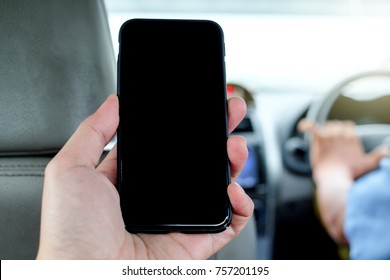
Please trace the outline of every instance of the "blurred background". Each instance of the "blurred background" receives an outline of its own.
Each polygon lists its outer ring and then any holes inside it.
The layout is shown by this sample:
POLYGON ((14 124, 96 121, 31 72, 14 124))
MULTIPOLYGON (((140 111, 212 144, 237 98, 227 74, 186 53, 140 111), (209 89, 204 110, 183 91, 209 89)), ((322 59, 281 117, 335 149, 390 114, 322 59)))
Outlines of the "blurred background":
POLYGON ((320 94, 329 89, 330 86, 347 76, 366 70, 390 68, 390 37, 387 32, 390 28, 390 1, 380 0, 184 0, 106 0, 114 45, 116 52, 118 47, 117 37, 120 26, 127 19, 138 17, 177 18, 203 18, 217 21, 224 29, 226 44, 226 64, 228 81, 246 85, 254 92, 282 92, 320 94))
POLYGON ((159 0, 106 0, 113 44, 117 54, 119 28, 127 20, 133 18, 185 18, 214 20, 221 25, 225 35, 227 90, 228 95, 241 95, 248 103, 248 115, 235 131, 246 137, 250 154, 239 181, 255 203, 255 216, 257 228, 256 245, 259 259, 348 259, 348 251, 334 243, 325 230, 319 219, 314 196, 315 190, 312 179, 307 138, 296 130, 297 123, 304 117, 310 116, 316 119, 346 119, 354 121, 359 125, 364 124, 372 125, 365 146, 372 148, 384 139, 390 139, 390 65, 390 1, 380 0, 159 0))

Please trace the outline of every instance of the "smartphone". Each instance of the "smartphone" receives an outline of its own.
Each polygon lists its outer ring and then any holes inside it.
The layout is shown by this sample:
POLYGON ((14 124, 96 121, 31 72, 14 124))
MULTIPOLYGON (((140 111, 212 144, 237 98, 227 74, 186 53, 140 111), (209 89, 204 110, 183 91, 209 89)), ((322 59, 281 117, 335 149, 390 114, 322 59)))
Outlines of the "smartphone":
POLYGON ((119 34, 118 80, 118 92, 120 108, 120 121, 117 140, 118 148, 118 183, 121 209, 126 228, 130 232, 163 233, 176 231, 188 233, 210 233, 224 231, 231 221, 232 212, 226 188, 230 182, 229 164, 227 152, 227 109, 223 30, 216 22, 208 20, 174 19, 136 19, 127 20, 121 27, 119 34))

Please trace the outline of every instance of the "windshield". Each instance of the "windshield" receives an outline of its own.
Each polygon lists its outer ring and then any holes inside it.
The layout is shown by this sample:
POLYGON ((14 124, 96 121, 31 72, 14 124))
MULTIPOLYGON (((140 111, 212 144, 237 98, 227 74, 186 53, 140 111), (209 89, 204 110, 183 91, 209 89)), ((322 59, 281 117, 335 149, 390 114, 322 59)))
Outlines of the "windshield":
POLYGON ((337 82, 351 75, 365 71, 390 68, 390 36, 386 35, 390 27, 390 1, 354 0, 227 0, 189 0, 185 1, 173 0, 106 0, 115 52, 118 51, 117 35, 121 24, 128 19, 137 17, 158 18, 198 18, 214 20, 224 29, 226 50, 226 73, 228 82, 243 84, 255 92, 272 93, 282 92, 320 94, 324 93, 337 82))

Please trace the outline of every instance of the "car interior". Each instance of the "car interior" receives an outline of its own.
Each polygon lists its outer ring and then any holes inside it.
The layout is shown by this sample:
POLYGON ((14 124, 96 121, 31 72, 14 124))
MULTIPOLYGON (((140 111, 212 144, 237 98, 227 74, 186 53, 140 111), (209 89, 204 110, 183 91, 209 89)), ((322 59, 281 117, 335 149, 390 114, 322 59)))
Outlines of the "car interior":
MULTIPOLYGON (((45 167, 85 117, 94 112, 107 96, 116 91, 116 62, 118 51, 118 32, 122 23, 131 18, 198 18, 214 20, 220 24, 225 34, 227 97, 240 96, 247 102, 247 115, 233 133, 246 137, 249 154, 245 166, 237 180, 254 202, 255 208, 252 218, 243 233, 210 259, 252 259, 267 260, 348 259, 348 248, 342 248, 335 243, 323 227, 317 211, 309 155, 310 138, 296 129, 301 118, 309 118, 321 124, 328 120, 351 120, 357 124, 357 131, 367 153, 382 143, 390 144, 390 39, 385 33, 390 27, 390 2, 365 0, 313 1, 309 6, 305 0, 286 1, 248 0, 211 0, 185 1, 130 0, 40 1, 39 5, 30 1, 0 0, 0 130, 0 259, 35 259, 39 242, 40 210, 45 167)), ((107 153, 115 143, 114 138, 105 148, 107 153)))

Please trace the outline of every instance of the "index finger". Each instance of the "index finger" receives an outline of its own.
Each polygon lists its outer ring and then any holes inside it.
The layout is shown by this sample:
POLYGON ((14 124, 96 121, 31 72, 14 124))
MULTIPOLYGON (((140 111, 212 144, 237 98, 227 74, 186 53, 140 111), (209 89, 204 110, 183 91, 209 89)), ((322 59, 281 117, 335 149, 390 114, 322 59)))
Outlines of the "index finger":
POLYGON ((228 99, 228 129, 230 134, 239 124, 242 121, 246 114, 246 104, 244 99, 240 97, 236 96, 235 96, 228 99))

